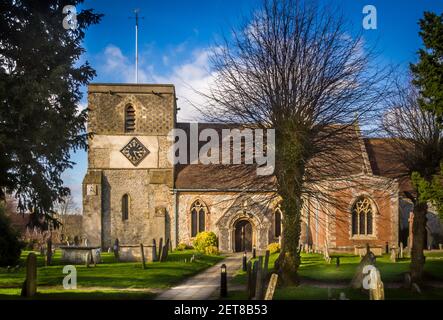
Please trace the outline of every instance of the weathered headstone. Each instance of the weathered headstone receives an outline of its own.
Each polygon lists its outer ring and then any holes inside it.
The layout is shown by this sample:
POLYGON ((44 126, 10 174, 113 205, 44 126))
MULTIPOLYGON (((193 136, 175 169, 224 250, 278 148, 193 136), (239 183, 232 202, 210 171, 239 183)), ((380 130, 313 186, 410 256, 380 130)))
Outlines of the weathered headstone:
POLYGON ((263 281, 266 281, 268 273, 268 267, 269 263, 270 251, 268 250, 266 250, 265 254, 263 270, 263 281))
POLYGON ((278 275, 275 273, 274 272, 271 276, 266 292, 264 300, 272 300, 274 294, 278 279, 278 275))
POLYGON ((259 256, 258 261, 258 265, 256 279, 256 289, 255 298, 256 300, 260 300, 264 297, 262 296, 263 292, 263 268, 263 256, 259 256))
POLYGON ((88 269, 90 266, 92 256, 90 251, 87 251, 86 254, 85 261, 85 265, 88 269))
POLYGON ((258 270, 258 262, 256 259, 253 264, 251 282, 251 286, 250 290, 249 299, 253 299, 255 297, 256 293, 257 272, 258 270))
POLYGON ((160 262, 165 262, 167 260, 168 254, 168 250, 170 241, 169 237, 166 241, 166 243, 162 251, 162 253, 160 257, 160 262))
POLYGON ((251 299, 251 295, 252 281, 252 263, 250 260, 247 264, 247 288, 248 298, 251 299))
POLYGON ((119 259, 119 240, 117 237, 114 243, 113 249, 114 251, 114 255, 117 260, 119 259))
POLYGON ((376 260, 376 256, 369 250, 369 252, 367 249, 367 254, 363 257, 358 266, 355 274, 351 282, 351 287, 355 289, 361 289, 362 287, 362 281, 365 276, 365 274, 363 274, 363 270, 366 265, 375 265, 376 260))
POLYGON ((24 282, 22 287, 21 296, 27 297, 31 297, 35 295, 37 290, 37 258, 35 254, 31 252, 31 253, 28 254, 26 262, 26 278, 24 282))
POLYGON ((153 239, 152 250, 152 260, 153 262, 157 261, 157 252, 156 241, 157 240, 153 239))
POLYGON ((402 259, 403 259, 404 255, 403 249, 404 251, 403 244, 404 243, 400 242, 399 251, 399 258, 402 259))
POLYGON ((47 241, 46 257, 46 261, 45 262, 46 266, 50 266, 52 261, 52 241, 50 237, 47 241))
POLYGON ((439 243, 439 250, 443 250, 443 244, 441 243, 439 243))
POLYGON ((397 260, 397 255, 396 248, 394 247, 391 248, 390 261, 395 263, 397 260))
POLYGON ((146 264, 144 252, 144 247, 142 243, 140 245, 141 260, 142 262, 142 268, 145 269, 146 269, 146 264))
POLYGON ((379 270, 375 268, 376 269, 372 270, 370 275, 371 277, 371 285, 369 290, 369 294, 370 300, 384 300, 384 285, 382 281, 381 280, 381 276, 379 270))
POLYGON ((160 238, 158 252, 158 256, 157 256, 159 261, 161 261, 163 246, 163 238, 160 238))
POLYGON ((88 238, 85 238, 84 241, 84 246, 87 247, 89 246, 89 243, 88 238))
POLYGON ((195 260, 195 255, 193 254, 190 259, 190 263, 193 263, 195 260))

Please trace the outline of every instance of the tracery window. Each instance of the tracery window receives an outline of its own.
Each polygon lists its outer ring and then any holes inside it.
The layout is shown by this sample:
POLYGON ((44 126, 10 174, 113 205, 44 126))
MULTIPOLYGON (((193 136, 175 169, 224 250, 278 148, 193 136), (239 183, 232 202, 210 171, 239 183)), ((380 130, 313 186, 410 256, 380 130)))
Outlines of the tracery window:
POLYGON ((192 204, 191 209, 191 237, 196 237, 197 233, 202 232, 206 230, 206 218, 207 208, 205 204, 199 200, 197 200, 192 204))
POLYGON ((373 235, 373 208, 372 203, 370 199, 365 197, 362 197, 355 202, 352 208, 352 235, 373 235))

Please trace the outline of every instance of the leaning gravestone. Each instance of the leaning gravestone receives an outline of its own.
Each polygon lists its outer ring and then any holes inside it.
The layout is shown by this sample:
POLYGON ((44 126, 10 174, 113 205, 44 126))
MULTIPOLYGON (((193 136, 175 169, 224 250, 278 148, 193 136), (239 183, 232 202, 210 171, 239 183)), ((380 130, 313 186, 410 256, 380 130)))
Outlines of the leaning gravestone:
POLYGON ((160 257, 160 262, 165 262, 167 260, 169 249, 170 241, 169 237, 166 241, 166 243, 163 248, 162 253, 160 257))
POLYGON ((361 289, 362 287, 363 278, 365 277, 365 274, 363 274, 363 270, 366 265, 375 265, 376 260, 376 256, 370 251, 369 246, 367 246, 367 251, 365 255, 360 262, 358 266, 355 274, 351 282, 351 287, 355 289, 361 289))
POLYGON ((28 254, 26 262, 26 278, 24 282, 22 287, 21 296, 27 297, 31 297, 35 295, 36 294, 37 284, 37 259, 35 254, 31 252, 31 253, 28 254))
POLYGON ((376 269, 372 270, 370 275, 371 277, 371 287, 369 290, 369 294, 370 300, 383 300, 385 299, 384 294, 384 285, 382 281, 381 280, 381 276, 379 270, 375 268, 376 269))
POLYGON ((275 272, 271 276, 267 290, 265 296, 264 300, 272 300, 275 290, 277 284, 278 276, 275 272))
POLYGON ((163 238, 160 238, 159 245, 158 251, 159 250, 157 258, 159 259, 157 260, 161 260, 163 247, 163 238))

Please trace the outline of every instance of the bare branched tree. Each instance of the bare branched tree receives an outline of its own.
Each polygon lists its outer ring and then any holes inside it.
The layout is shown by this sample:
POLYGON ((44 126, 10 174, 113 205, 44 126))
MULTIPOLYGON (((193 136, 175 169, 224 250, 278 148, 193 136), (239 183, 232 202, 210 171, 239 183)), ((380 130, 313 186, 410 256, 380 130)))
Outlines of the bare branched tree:
MULTIPOLYGON (((431 113, 420 108, 418 90, 408 82, 406 85, 398 81, 396 85, 396 93, 389 101, 390 106, 383 116, 381 123, 382 129, 387 136, 391 137, 390 142, 395 159, 390 160, 402 164, 404 170, 395 170, 398 180, 410 180, 415 172, 419 173, 426 181, 431 181, 439 169, 439 165, 443 156, 443 139, 442 132, 435 118, 431 113)), ((405 196, 410 199, 413 204, 414 219, 413 224, 413 241, 411 255, 411 275, 414 282, 421 282, 425 260, 424 254, 426 234, 426 216, 429 205, 424 201, 420 201, 420 194, 413 182, 411 188, 405 192, 405 196)))
POLYGON ((335 179, 343 179, 343 176, 365 171, 362 156, 361 142, 357 123, 365 124, 365 120, 372 115, 386 93, 386 72, 373 67, 374 52, 365 47, 360 35, 351 36, 346 21, 337 9, 311 5, 304 1, 290 0, 272 0, 264 2, 260 10, 254 12, 244 26, 232 31, 232 37, 226 38, 225 43, 216 47, 212 56, 215 78, 209 92, 201 93, 207 99, 207 103, 201 111, 209 122, 234 123, 245 127, 274 128, 276 135, 276 159, 275 174, 277 195, 282 198, 281 207, 284 213, 282 250, 276 265, 284 283, 297 282, 297 271, 300 264, 299 243, 300 238, 303 200, 307 193, 315 193, 318 199, 327 200, 327 187, 336 188, 335 179), (318 181, 330 181, 319 187, 318 181))

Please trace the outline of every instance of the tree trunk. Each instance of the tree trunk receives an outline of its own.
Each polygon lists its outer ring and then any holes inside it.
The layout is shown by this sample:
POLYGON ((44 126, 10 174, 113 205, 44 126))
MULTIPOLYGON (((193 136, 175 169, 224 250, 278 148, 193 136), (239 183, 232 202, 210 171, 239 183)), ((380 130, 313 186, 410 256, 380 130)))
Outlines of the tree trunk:
POLYGON ((301 232, 301 217, 303 180, 305 169, 305 161, 306 156, 303 150, 305 150, 306 140, 302 133, 301 126, 294 127, 294 123, 290 122, 280 127, 280 130, 276 130, 276 175, 278 183, 278 192, 282 199, 281 206, 283 217, 283 232, 281 252, 275 264, 275 268, 279 275, 280 282, 285 285, 298 284, 298 279, 297 272, 301 262, 299 248, 299 243, 301 232))
POLYGON ((287 285, 293 285, 299 283, 297 272, 301 262, 299 248, 299 242, 301 231, 301 199, 293 195, 287 195, 287 197, 282 196, 283 200, 281 206, 284 213, 283 222, 283 235, 281 252, 276 262, 275 266, 282 284, 287 285))
POLYGON ((413 226, 413 241, 411 255, 411 263, 410 268, 412 280, 413 282, 420 283, 422 280, 425 261, 424 252, 425 247, 426 227, 426 223, 427 203, 415 203, 413 211, 414 215, 413 226))

